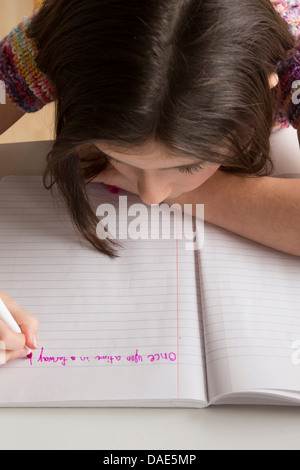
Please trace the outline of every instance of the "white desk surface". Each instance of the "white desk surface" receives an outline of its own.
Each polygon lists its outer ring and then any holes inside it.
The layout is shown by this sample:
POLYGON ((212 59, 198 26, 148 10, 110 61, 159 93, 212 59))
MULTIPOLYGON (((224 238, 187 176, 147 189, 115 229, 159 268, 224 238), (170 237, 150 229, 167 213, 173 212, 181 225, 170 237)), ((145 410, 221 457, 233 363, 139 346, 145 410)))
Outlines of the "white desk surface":
POLYGON ((223 449, 242 450, 269 449, 300 450, 300 408, 270 407, 227 407, 212 407, 203 410, 185 409, 48 409, 0 409, 0 450, 7 450, 116 450, 219 450, 223 449))
MULTIPOLYGON (((0 408, 0 450, 71 450, 75 449, 92 450, 182 450, 246 449, 295 450, 300 449, 300 407, 221 406, 199 410, 195 409, 109 409, 100 409, 60 408, 50 409, 0 408)), ((0 177, 9 174, 39 174, 43 165, 34 151, 37 144, 0 144, 0 177)), ((295 133, 289 128, 272 137, 274 157, 280 156, 277 174, 289 174, 292 170, 300 172, 300 155, 295 133), (284 153, 284 165, 280 162, 284 153)), ((45 150, 48 143, 41 143, 41 148, 45 150)))

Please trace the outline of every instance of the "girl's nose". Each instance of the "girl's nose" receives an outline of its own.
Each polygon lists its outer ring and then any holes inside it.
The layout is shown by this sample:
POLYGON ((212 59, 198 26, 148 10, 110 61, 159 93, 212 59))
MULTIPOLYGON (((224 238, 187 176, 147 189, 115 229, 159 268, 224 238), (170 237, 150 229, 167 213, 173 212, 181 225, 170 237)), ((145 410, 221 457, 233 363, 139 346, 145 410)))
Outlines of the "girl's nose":
POLYGON ((138 189, 139 195, 141 199, 144 203, 148 205, 155 204, 159 204, 170 196, 172 189, 170 184, 161 180, 153 175, 146 175, 148 176, 143 176, 139 178, 137 187, 138 189))

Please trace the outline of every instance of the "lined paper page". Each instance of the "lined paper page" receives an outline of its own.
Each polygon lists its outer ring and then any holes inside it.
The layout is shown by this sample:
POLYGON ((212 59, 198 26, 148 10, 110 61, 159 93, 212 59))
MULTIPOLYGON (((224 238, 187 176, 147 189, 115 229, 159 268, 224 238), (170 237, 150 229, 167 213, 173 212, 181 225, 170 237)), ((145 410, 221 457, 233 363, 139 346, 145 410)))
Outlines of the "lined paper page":
POLYGON ((211 401, 221 395, 244 392, 269 390, 282 392, 287 391, 300 392, 300 362, 299 357, 300 341, 300 259, 268 248, 211 225, 206 225, 206 245, 200 254, 201 262, 201 280, 204 314, 205 343, 208 372, 209 397, 211 401))
MULTIPOLYGON (((206 401, 203 352, 201 345, 202 325, 199 319, 199 278, 195 274, 195 253, 184 249, 184 240, 125 240, 119 253, 121 258, 113 260, 97 252, 85 241, 80 240, 59 200, 52 201, 50 193, 43 188, 40 177, 9 177, 0 183, 0 270, 1 288, 39 319, 39 350, 35 352, 32 360, 17 360, 9 363, 0 369, 1 378, 0 403, 24 403, 33 405, 53 403, 88 405, 131 402, 133 407, 143 401, 148 404, 168 401, 173 405, 177 399, 206 401)), ((117 204, 119 196, 110 194, 106 186, 92 183, 90 190, 91 203, 95 207, 102 202, 117 204)), ((138 202, 134 195, 129 203, 138 202)))

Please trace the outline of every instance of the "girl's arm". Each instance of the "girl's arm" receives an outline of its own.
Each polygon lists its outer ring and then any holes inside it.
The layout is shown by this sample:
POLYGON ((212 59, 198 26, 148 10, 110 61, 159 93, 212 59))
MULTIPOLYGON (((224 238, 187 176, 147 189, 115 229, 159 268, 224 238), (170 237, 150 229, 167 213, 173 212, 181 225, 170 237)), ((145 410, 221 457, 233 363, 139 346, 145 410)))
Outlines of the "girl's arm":
POLYGON ((35 42, 28 35, 28 29, 31 23, 31 18, 24 17, 23 21, 9 34, 5 38, 0 41, 0 80, 4 83, 6 91, 6 104, 0 104, 0 134, 4 132, 21 117, 26 113, 30 113, 35 112, 41 109, 47 104, 55 100, 55 90, 53 85, 45 74, 40 71, 37 65, 36 60, 38 52, 35 42))
POLYGON ((6 97, 6 104, 0 104, 0 135, 2 134, 9 128, 24 115, 24 112, 10 101, 10 100, 7 94, 6 97))
POLYGON ((300 256, 300 179, 284 179, 268 177, 253 178, 217 171, 212 177, 199 187, 175 200, 165 200, 170 205, 178 202, 183 210, 183 204, 192 204, 194 217, 196 214, 196 204, 205 204, 205 221, 267 246, 293 255, 300 256))

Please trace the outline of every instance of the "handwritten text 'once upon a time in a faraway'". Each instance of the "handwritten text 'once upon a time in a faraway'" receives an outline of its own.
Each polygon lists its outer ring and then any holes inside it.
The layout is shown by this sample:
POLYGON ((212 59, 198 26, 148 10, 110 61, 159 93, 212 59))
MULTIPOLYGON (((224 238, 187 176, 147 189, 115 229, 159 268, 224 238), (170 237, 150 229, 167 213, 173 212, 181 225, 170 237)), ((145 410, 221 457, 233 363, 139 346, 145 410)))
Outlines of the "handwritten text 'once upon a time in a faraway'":
POLYGON ((132 355, 102 355, 82 356, 76 355, 72 356, 58 355, 49 355, 42 347, 40 353, 36 354, 30 358, 31 367, 36 364, 40 365, 55 364, 59 366, 65 367, 74 363, 82 365, 86 364, 97 363, 103 365, 114 365, 124 363, 138 364, 165 363, 174 363, 177 359, 177 354, 174 352, 161 352, 153 354, 141 354, 137 348, 132 355))

